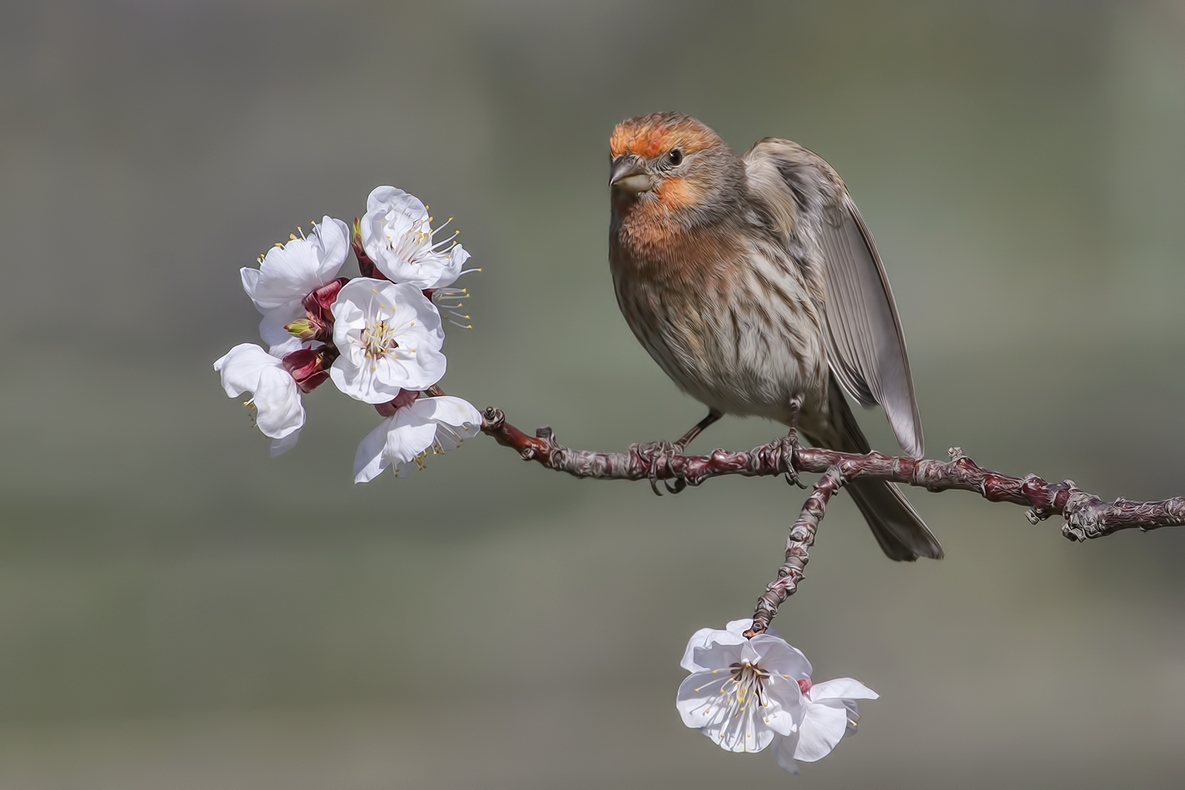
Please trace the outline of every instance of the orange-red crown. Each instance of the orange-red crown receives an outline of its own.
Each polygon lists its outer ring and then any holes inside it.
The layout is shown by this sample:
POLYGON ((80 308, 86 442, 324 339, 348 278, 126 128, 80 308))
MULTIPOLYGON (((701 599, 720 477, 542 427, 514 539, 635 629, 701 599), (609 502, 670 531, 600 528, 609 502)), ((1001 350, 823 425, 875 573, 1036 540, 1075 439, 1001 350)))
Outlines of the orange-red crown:
POLYGON ((622 122, 615 128, 610 140, 611 158, 616 158, 626 153, 631 153, 643 159, 653 158, 664 152, 677 147, 688 153, 712 147, 721 142, 719 136, 710 128, 693 118, 674 112, 665 112, 642 115, 622 122))

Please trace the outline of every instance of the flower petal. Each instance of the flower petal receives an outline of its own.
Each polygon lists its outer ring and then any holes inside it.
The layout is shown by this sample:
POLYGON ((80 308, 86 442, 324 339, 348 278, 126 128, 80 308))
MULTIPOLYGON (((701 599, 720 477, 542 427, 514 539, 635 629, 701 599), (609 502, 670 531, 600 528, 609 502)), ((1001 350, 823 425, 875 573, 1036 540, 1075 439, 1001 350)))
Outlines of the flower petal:
POLYGON ((273 440, 271 444, 270 453, 271 457, 275 458, 285 453, 296 445, 299 437, 299 429, 290 433, 283 438, 273 440))
POLYGON ((725 627, 726 631, 743 637, 744 632, 748 630, 752 627, 753 622, 752 618, 745 618, 728 622, 725 627))
MULTIPOLYGON (((413 222, 428 221, 429 217, 426 207, 417 197, 398 188, 391 186, 378 186, 367 197, 367 216, 390 212, 398 216, 407 218, 409 228, 413 222)), ((363 230, 365 246, 367 236, 367 229, 364 225, 363 230)))
POLYGON ((447 262, 442 262, 441 271, 431 288, 439 288, 449 286, 457 280, 463 271, 463 266, 471 256, 468 251, 464 250, 461 244, 457 243, 450 249, 447 262))
POLYGON ((697 729, 707 726, 717 719, 720 714, 716 708, 723 709, 727 706, 722 702, 717 705, 710 704, 720 699, 722 687, 731 682, 731 673, 725 669, 699 671, 690 675, 681 683, 677 693, 676 706, 685 725, 690 728, 697 729))
POLYGON ((350 242, 351 233, 349 227, 344 221, 325 215, 321 223, 312 229, 319 239, 321 247, 321 264, 318 270, 319 285, 324 285, 336 278, 339 271, 351 249, 350 242))
POLYGON ((447 451, 457 449, 465 439, 479 434, 482 421, 481 413, 470 403, 460 398, 451 396, 437 396, 439 397, 420 398, 407 408, 414 411, 424 419, 436 423, 436 429, 434 446, 440 451, 447 451))
POLYGON ((794 752, 794 759, 809 762, 814 762, 829 754, 843 737, 848 727, 848 712, 842 701, 831 699, 820 702, 808 702, 805 707, 803 720, 799 730, 799 739, 794 752))
POLYGON ((393 315, 391 323, 394 330, 401 336, 412 338, 426 338, 426 342, 438 350, 441 346, 445 336, 442 319, 435 304, 423 294, 422 290, 415 286, 404 283, 395 285, 387 295, 401 308, 393 315))
POLYGON ((815 702, 830 699, 879 699, 879 694, 858 681, 851 678, 839 678, 811 685, 809 699, 815 702))
POLYGON ((305 414, 295 379, 284 369, 269 368, 262 371, 258 386, 254 393, 254 403, 258 411, 256 422, 261 432, 272 439, 282 439, 304 426, 305 414))
POLYGON ((414 411, 409 407, 398 410, 391 419, 392 427, 388 433, 384 453, 397 468, 412 461, 431 447, 436 434, 436 423, 424 417, 422 413, 414 411))
POLYGON ((389 464, 383 453, 393 417, 384 420, 361 441, 357 450, 354 463, 354 479, 355 483, 369 482, 379 475, 389 464))
POLYGON ((703 628, 696 631, 689 640, 680 665, 690 673, 723 667, 740 660, 742 646, 748 641, 740 633, 729 630, 703 628))
POLYGON ((759 664, 768 671, 777 673, 794 680, 810 677, 812 670, 811 664, 802 652, 790 645, 781 638, 767 635, 763 633, 748 641, 756 656, 752 661, 759 664))
POLYGON ((285 327, 292 322, 305 317, 306 312, 300 301, 298 300, 268 311, 264 316, 259 326, 260 337, 269 345, 269 354, 281 358, 287 354, 300 349, 303 345, 302 341, 288 332, 285 327))
POLYGON ((773 753, 778 764, 783 770, 796 775, 802 772, 794 758, 795 752, 800 734, 796 732, 788 736, 776 736, 773 743, 773 753))
POLYGON ((258 386, 261 373, 264 369, 282 367, 280 361, 255 344, 244 343, 236 345, 222 357, 214 362, 214 370, 220 373, 222 386, 229 397, 236 397, 247 391, 254 392, 258 386))

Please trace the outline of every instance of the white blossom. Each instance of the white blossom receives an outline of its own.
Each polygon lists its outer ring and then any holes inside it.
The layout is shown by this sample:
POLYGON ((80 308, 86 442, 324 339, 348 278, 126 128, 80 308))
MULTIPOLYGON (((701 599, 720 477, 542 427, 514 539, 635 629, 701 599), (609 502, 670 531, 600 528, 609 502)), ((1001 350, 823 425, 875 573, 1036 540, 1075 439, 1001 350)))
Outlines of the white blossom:
POLYGON ((253 423, 266 436, 273 439, 271 453, 274 458, 296 445, 298 433, 305 421, 305 414, 296 382, 278 359, 254 344, 238 344, 214 363, 214 370, 220 373, 222 386, 229 397, 238 397, 244 392, 253 392, 253 397, 245 403, 251 414, 253 423))
POLYGON ((752 625, 751 619, 729 622, 725 630, 701 629, 694 634, 688 644, 681 665, 692 674, 678 687, 677 708, 686 726, 700 730, 724 749, 735 752, 758 752, 769 746, 776 736, 787 736, 795 733, 802 718, 803 695, 797 680, 810 675, 810 665, 802 653, 777 636, 762 633, 747 640, 742 633, 752 625))
POLYGON ((481 415, 474 406, 460 398, 448 396, 420 398, 400 407, 362 440, 357 451, 354 466, 355 482, 368 482, 378 476, 389 465, 397 476, 405 476, 412 461, 421 468, 423 455, 430 449, 437 453, 458 448, 464 439, 478 434, 482 421, 481 415))
POLYGON ((441 351, 444 335, 438 310, 417 286, 366 278, 356 278, 343 287, 331 309, 334 317, 334 342, 340 352, 329 371, 335 386, 352 397, 373 404, 384 403, 396 397, 401 390, 423 390, 441 380, 446 370, 446 359, 441 351))
POLYGON ((425 291, 451 285, 460 275, 469 255, 453 238, 455 232, 439 242, 433 238, 448 222, 434 229, 426 207, 418 198, 392 186, 379 186, 368 196, 366 212, 360 223, 361 238, 366 254, 386 277, 394 282, 411 284, 425 291))
POLYGON ((270 346, 270 353, 278 357, 303 347, 301 341, 287 333, 283 327, 306 314, 301 302, 306 295, 335 279, 350 250, 349 229, 343 221, 325 216, 322 222, 314 225, 309 235, 298 237, 292 235, 288 243, 271 248, 260 260, 260 268, 241 268, 241 278, 244 289, 264 318, 260 325, 260 335, 270 346))
POLYGON ((677 707, 686 725, 701 730, 725 749, 738 752, 757 752, 772 744, 777 763, 786 771, 798 773, 797 761, 814 762, 827 755, 845 735, 853 734, 859 717, 856 699, 877 699, 877 694, 859 682, 846 677, 813 685, 810 679, 812 668, 805 656, 770 629, 747 640, 743 633, 752 626, 752 619, 731 621, 724 630, 700 629, 690 639, 681 665, 692 674, 680 685, 677 707))
POLYGON ((292 236, 288 243, 271 248, 260 260, 260 269, 242 268, 241 273, 243 288, 261 313, 298 302, 309 293, 333 280, 344 263, 350 248, 348 227, 343 221, 325 216, 321 224, 315 224, 308 236, 298 237, 292 236))
POLYGON ((809 678, 799 684, 806 687, 802 722, 797 732, 787 736, 774 738, 774 755, 780 767, 791 773, 799 773, 796 761, 813 762, 821 759, 832 751, 842 738, 854 734, 859 719, 857 699, 877 699, 879 695, 861 683, 851 678, 841 678, 811 685, 809 678))

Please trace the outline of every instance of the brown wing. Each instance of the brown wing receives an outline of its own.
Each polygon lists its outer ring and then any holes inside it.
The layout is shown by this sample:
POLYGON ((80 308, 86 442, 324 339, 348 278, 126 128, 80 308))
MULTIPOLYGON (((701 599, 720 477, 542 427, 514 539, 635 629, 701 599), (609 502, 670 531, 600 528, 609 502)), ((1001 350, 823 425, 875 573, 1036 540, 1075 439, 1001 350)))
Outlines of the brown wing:
POLYGON ((750 192, 773 207, 772 216, 789 238, 796 236, 809 251, 817 247, 823 275, 824 311, 830 368, 847 394, 864 406, 882 405, 901 447, 916 458, 923 454, 923 438, 904 338, 889 282, 869 231, 838 176, 826 162, 813 153, 789 141, 768 138, 755 144, 745 157, 750 192))

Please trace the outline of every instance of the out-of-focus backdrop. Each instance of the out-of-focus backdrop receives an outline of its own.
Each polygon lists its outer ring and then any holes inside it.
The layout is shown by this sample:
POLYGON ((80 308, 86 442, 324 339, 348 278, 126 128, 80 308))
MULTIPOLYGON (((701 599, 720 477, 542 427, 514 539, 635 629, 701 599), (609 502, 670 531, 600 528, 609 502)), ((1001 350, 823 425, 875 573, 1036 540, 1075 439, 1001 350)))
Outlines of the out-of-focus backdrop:
MULTIPOLYGON (((471 276, 473 331, 450 333, 448 391, 503 409, 524 429, 550 423, 566 443, 600 450, 680 435, 703 411, 675 389, 632 338, 615 307, 606 261, 608 133, 622 117, 675 108, 704 119, 738 149, 767 134, 792 138, 823 154, 843 175, 881 246, 907 333, 931 457, 955 444, 989 467, 1074 481, 1107 497, 1154 498, 1185 493, 1185 222, 1185 10, 1179 3, 545 2, 328 3, 114 0, 4 4, 0 17, 0 223, 5 367, 0 377, 0 788, 278 788, 1179 787, 1185 774, 1185 531, 1119 535, 1084 546, 1066 542, 1054 522, 1030 527, 1020 510, 956 493, 912 497, 947 548, 945 562, 888 562, 845 497, 827 515, 803 586, 776 623, 815 663, 817 678, 854 675, 883 694, 865 707, 859 735, 797 779, 781 774, 771 755, 728 755, 680 724, 673 705, 684 641, 695 629, 746 616, 776 566, 803 493, 771 480, 717 480, 677 497, 654 498, 646 485, 564 479, 480 438, 408 479, 351 483, 353 450, 378 416, 326 387, 306 399, 309 423, 296 450, 274 462, 240 405, 223 394, 210 363, 233 344, 255 339, 258 315, 240 289, 238 269, 315 217, 360 215, 371 187, 394 183, 424 198, 438 218, 453 216, 482 274, 471 276)), ((775 436, 774 424, 727 419, 694 446, 746 448, 775 436)), ((882 448, 893 446, 881 414, 864 420, 882 448)))

